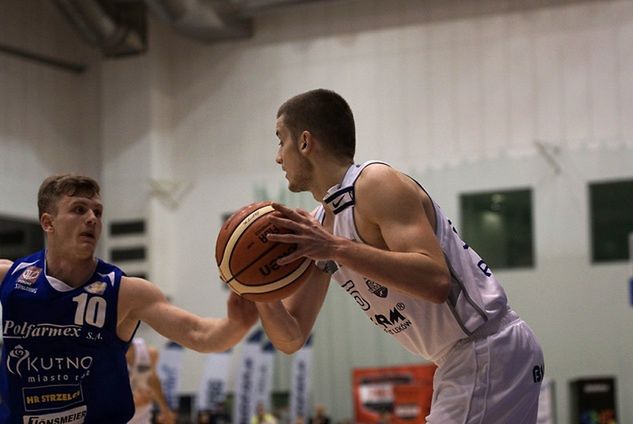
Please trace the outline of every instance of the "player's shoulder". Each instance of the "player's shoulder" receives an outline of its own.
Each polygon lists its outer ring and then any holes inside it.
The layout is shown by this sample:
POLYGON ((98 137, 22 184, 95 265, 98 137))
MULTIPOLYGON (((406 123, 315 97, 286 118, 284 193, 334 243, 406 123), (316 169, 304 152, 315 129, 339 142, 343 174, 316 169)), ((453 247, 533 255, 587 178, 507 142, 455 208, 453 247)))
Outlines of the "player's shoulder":
POLYGON ((377 163, 367 167, 359 177, 354 189, 356 210, 363 216, 371 217, 378 213, 382 215, 386 214, 391 215, 397 213, 400 208, 413 208, 417 205, 431 200, 419 184, 406 173, 391 166, 380 166, 383 164, 377 163))
POLYGON ((369 164, 364 168, 354 183, 354 189, 356 200, 360 197, 365 198, 375 198, 376 201, 380 201, 399 192, 399 190, 408 188, 408 178, 405 178, 403 173, 387 164, 379 162, 369 164))
POLYGON ((5 259, 0 259, 0 284, 2 284, 2 281, 6 275, 13 264, 13 262, 9 260, 5 259))
POLYGON ((121 303, 134 307, 138 307, 157 300, 162 299, 163 295, 160 289, 153 283, 148 280, 138 277, 124 276, 121 278, 119 298, 121 303))
POLYGON ((399 171, 387 163, 376 161, 365 163, 357 177, 355 183, 356 188, 369 186, 370 187, 379 188, 378 184, 384 183, 386 178, 387 179, 397 178, 399 171))
MULTIPOLYGON (((134 329, 138 321, 143 321, 145 313, 148 307, 168 301, 161 290, 153 283, 145 279, 137 277, 123 276, 121 279, 118 300, 118 314, 120 322, 125 322, 128 327, 129 332, 124 335, 131 337, 134 329)), ((130 338, 120 337, 126 340, 130 338)))
POLYGON ((121 285, 126 287, 127 289, 140 290, 154 286, 152 283, 144 278, 125 275, 121 277, 121 285))

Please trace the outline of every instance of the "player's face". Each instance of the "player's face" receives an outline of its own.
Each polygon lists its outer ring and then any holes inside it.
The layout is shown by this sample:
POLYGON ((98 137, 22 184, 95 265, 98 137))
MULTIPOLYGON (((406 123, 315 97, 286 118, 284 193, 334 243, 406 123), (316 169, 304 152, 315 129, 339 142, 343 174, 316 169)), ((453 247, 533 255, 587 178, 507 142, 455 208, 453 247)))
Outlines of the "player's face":
POLYGON ((59 248, 77 257, 86 259, 93 257, 102 229, 102 217, 103 207, 99 195, 91 198, 76 196, 71 196, 63 195, 58 202, 56 213, 50 215, 50 228, 47 232, 49 236, 49 241, 59 248))
POLYGON ((290 130, 284 123, 284 117, 283 115, 277 119, 276 130, 276 134, 279 140, 279 144, 276 157, 276 161, 282 168, 288 181, 288 187, 290 191, 294 192, 309 191, 309 184, 310 179, 309 175, 310 165, 306 158, 302 155, 298 148, 297 141, 293 137, 290 130))

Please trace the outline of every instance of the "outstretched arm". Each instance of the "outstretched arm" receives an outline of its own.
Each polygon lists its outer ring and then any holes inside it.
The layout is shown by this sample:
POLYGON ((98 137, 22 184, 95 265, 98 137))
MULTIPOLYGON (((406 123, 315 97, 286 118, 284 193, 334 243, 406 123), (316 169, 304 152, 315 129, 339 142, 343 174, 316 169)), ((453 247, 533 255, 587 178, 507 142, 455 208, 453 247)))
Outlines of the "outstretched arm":
POLYGON ((163 293, 152 283, 141 278, 122 277, 119 299, 118 334, 124 341, 130 338, 138 321, 144 321, 163 336, 188 348, 201 352, 221 352, 227 350, 239 342, 257 320, 257 312, 253 303, 242 298, 231 292, 227 301, 228 312, 226 317, 216 318, 203 318, 169 303, 163 293))

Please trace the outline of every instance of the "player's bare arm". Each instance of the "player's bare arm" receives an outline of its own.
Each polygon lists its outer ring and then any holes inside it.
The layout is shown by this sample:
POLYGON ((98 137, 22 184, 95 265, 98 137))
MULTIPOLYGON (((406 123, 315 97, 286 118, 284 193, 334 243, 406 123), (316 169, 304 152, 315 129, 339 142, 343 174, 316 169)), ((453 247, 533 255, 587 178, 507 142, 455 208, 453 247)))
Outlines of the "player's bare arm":
POLYGON ((169 302, 159 288, 149 281, 138 278, 123 277, 121 281, 121 292, 119 298, 118 327, 117 331, 120 337, 125 340, 130 338, 138 321, 144 321, 163 336, 188 348, 201 352, 218 352, 225 351, 239 342, 257 320, 257 312, 253 303, 241 298, 234 293, 230 294, 227 302, 228 310, 226 317, 218 318, 204 318, 177 307, 169 302))
POLYGON ((325 298, 329 284, 330 276, 314 266, 310 278, 302 284, 296 292, 281 301, 256 303, 263 327, 274 346, 279 350, 287 354, 292 354, 302 347, 311 333, 312 329, 325 298))
POLYGON ((0 285, 1 285, 4 278, 13 263, 12 261, 4 259, 0 259, 0 285))
POLYGON ((441 303, 445 301, 450 288, 450 274, 442 251, 429 218, 434 212, 425 213, 425 207, 432 209, 430 199, 411 179, 390 167, 376 164, 365 169, 356 184, 356 200, 355 217, 360 235, 368 244, 354 243, 354 249, 344 250, 339 262, 361 272, 368 277, 416 297, 420 297, 435 303, 441 303))
POLYGON ((271 240, 298 244, 298 249, 279 263, 283 263, 304 256, 317 260, 331 259, 342 265, 351 268, 380 283, 435 303, 443 303, 448 295, 450 275, 431 224, 422 206, 424 201, 428 200, 418 187, 405 176, 388 166, 370 166, 363 171, 355 186, 355 217, 358 230, 366 245, 333 235, 322 227, 306 212, 275 206, 284 216, 278 217, 277 225, 291 229, 294 234, 275 235, 271 240))

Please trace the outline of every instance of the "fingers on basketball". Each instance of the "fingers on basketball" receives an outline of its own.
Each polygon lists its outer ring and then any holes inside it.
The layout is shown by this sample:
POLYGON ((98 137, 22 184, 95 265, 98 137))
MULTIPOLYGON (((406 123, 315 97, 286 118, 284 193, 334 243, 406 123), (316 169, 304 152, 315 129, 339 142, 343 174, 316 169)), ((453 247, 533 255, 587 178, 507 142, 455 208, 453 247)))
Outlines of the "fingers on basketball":
POLYGON ((278 209, 272 207, 272 201, 253 203, 245 206, 229 217, 218 234, 215 253, 221 279, 235 292, 249 300, 266 302, 282 299, 295 292, 309 276, 312 260, 302 257, 281 266, 277 260, 296 251, 297 245, 271 240, 267 235, 288 233, 290 230, 274 223, 271 219, 278 209))

